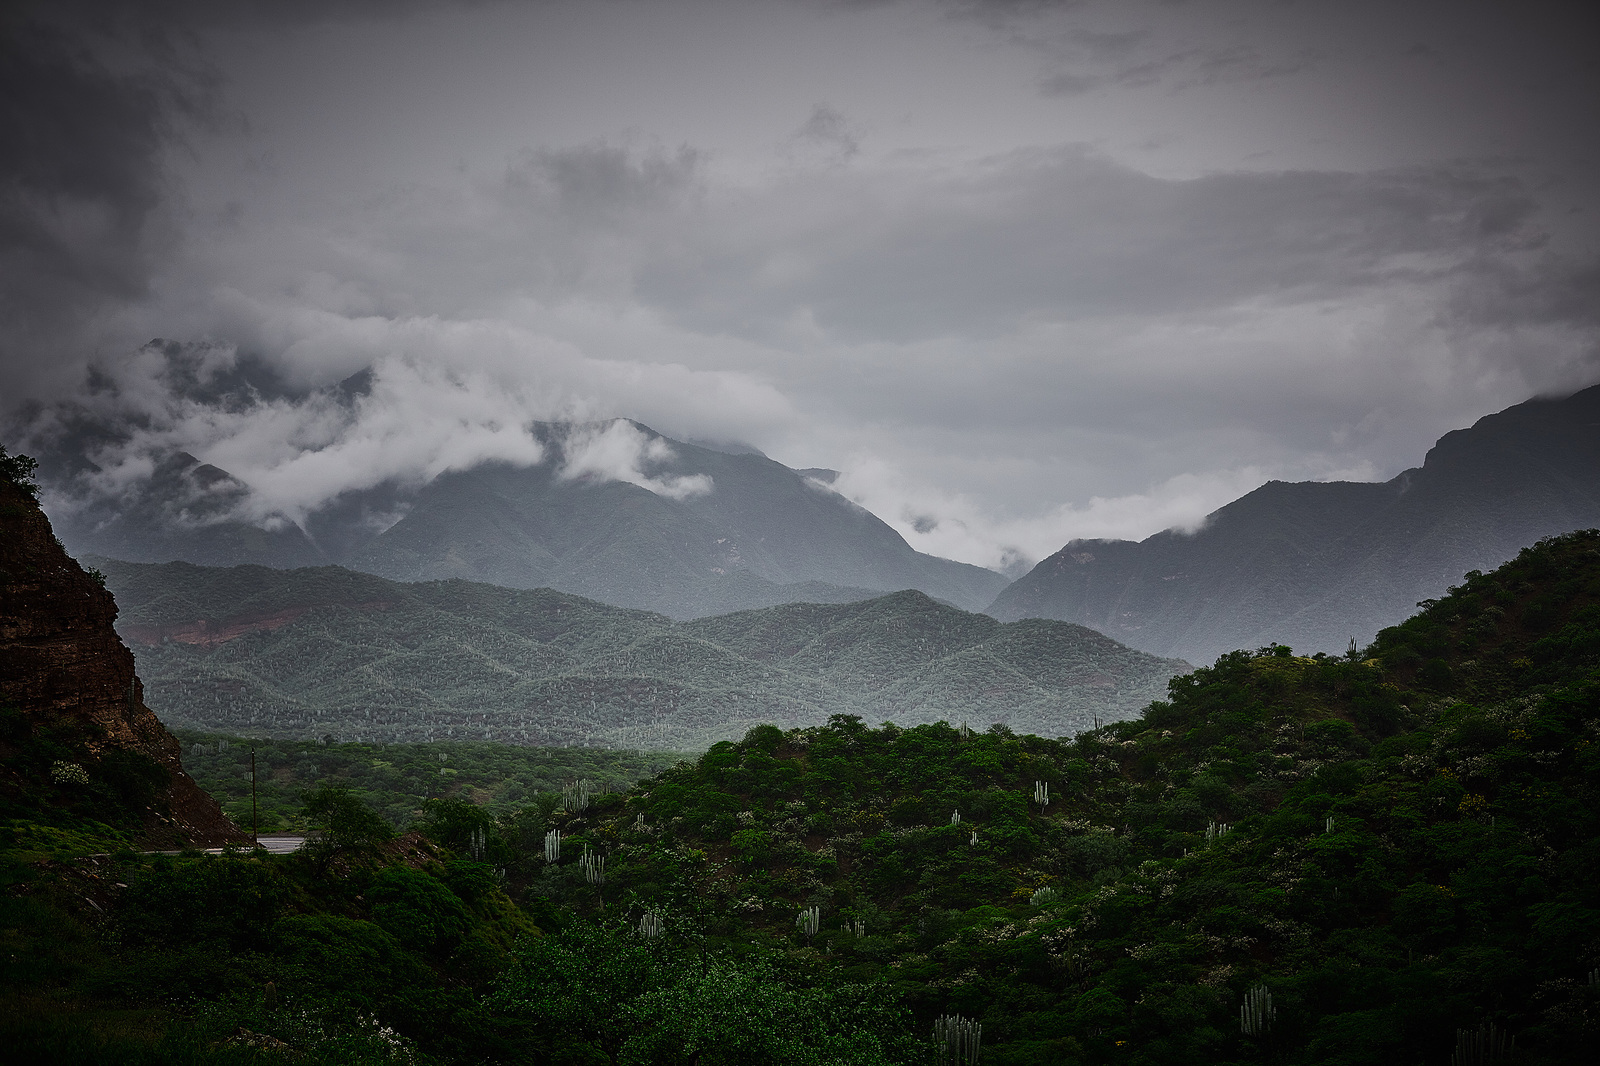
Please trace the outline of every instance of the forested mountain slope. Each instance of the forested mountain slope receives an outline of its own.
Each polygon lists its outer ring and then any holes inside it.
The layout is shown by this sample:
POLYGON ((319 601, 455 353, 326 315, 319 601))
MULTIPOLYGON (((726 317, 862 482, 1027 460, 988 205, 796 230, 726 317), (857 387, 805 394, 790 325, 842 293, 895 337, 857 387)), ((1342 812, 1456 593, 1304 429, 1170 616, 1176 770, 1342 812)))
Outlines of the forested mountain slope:
POLYGON ((1383 484, 1272 482, 1211 514, 1196 534, 1167 531, 1141 541, 1072 541, 1007 588, 987 610, 1003 620, 1042 616, 1085 624, 1145 651, 1203 662, 1227 651, 1281 641, 1299 650, 1337 653, 1407 616, 1419 600, 1437 596, 1464 571, 1495 567, 1542 537, 1600 524, 1600 390, 1599 385, 1562 400, 1533 399, 1442 437, 1421 465, 1383 484))
POLYGON ((1477 575, 1357 655, 1300 657, 1283 645, 1233 654, 1172 683, 1170 697, 1133 720, 1057 742, 998 730, 968 735, 945 724, 875 730, 842 715, 818 730, 758 729, 589 812, 555 811, 548 824, 609 855, 605 893, 631 916, 650 909, 690 939, 702 932, 830 955, 852 979, 891 987, 924 1023, 951 1013, 982 1023, 983 1063, 1487 1063, 1514 1037, 1519 1063, 1585 1062, 1600 1039, 1600 885, 1600 530, 1540 543, 1492 575, 1477 575))
POLYGON ((848 604, 794 604, 685 622, 541 589, 528 591, 459 581, 402 584, 336 567, 277 570, 261 567, 207 568, 181 563, 155 565, 96 560, 122 607, 120 630, 135 649, 152 701, 172 725, 228 733, 372 740, 476 739, 511 743, 684 749, 743 734, 753 724, 808 725, 840 712, 910 724, 950 718, 1056 735, 1135 715, 1189 664, 1139 654, 1085 627, 1042 621, 1003 624, 908 591, 848 604))
POLYGON ((541 423, 533 427, 546 452, 542 463, 521 468, 493 462, 443 474, 419 488, 390 483, 345 494, 295 524, 286 518, 256 525, 237 517, 250 489, 231 474, 182 452, 164 457, 148 478, 111 501, 89 492, 90 453, 115 427, 86 428, 61 441, 62 454, 47 455, 51 489, 61 495, 61 536, 72 552, 147 562, 179 560, 209 565, 253 564, 293 567, 333 563, 402 581, 457 578, 523 588, 548 587, 608 603, 688 618, 790 602, 846 602, 911 587, 970 611, 985 607, 1007 582, 992 570, 917 553, 889 525, 813 478, 751 451, 731 452, 671 440, 642 425, 621 420, 602 424, 541 423))

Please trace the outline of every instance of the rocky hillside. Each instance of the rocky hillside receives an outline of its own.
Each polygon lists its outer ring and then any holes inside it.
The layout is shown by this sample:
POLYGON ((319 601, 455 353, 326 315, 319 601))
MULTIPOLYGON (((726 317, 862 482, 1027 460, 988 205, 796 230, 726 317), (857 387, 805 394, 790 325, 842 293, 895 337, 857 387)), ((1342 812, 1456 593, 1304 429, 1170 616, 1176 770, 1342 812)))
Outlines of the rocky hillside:
POLYGON ((1072 541, 1005 590, 987 610, 1000 619, 1051 618, 1087 625, 1144 651, 1206 662, 1227 651, 1283 642, 1301 651, 1341 652, 1407 617, 1419 601, 1438 597, 1466 570, 1491 570, 1541 538, 1600 524, 1600 386, 1560 400, 1533 399, 1441 437, 1420 468, 1408 470, 1387 483, 1270 483, 1213 513, 1196 534, 1168 530, 1142 541, 1072 541))
POLYGON ((241 839, 241 834, 181 768, 178 743, 146 705, 132 654, 113 630, 118 606, 95 573, 84 571, 62 548, 23 478, 0 477, 0 812, 47 821, 72 816, 139 832, 146 841, 162 843, 213 843, 241 839))

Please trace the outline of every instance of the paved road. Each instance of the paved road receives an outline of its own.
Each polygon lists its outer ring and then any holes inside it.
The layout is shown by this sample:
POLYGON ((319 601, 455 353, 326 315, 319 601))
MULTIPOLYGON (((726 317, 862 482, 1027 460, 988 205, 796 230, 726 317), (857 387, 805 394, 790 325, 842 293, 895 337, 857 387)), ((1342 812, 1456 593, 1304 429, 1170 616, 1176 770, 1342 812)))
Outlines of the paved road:
POLYGON ((302 847, 306 838, 302 836, 278 835, 269 836, 263 835, 257 838, 260 846, 264 848, 271 854, 289 854, 302 847))
MULTIPOLYGON (((305 843, 305 837, 293 835, 262 835, 257 838, 259 846, 271 854, 290 854, 300 849, 305 843)), ((149 851, 144 854, 154 854, 177 855, 182 852, 176 850, 149 851)), ((218 847, 203 849, 205 854, 223 854, 226 849, 218 847)), ((236 846, 236 850, 243 850, 236 846)))

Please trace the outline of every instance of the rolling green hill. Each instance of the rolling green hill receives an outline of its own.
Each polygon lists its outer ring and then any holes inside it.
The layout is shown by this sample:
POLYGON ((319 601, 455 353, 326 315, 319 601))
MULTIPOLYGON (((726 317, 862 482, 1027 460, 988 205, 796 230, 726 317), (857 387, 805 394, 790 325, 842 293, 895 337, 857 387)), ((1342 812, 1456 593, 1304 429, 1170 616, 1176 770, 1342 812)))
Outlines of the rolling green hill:
POLYGON ((402 584, 332 566, 283 571, 259 567, 209 568, 183 564, 136 564, 97 559, 120 606, 119 631, 134 649, 151 702, 173 727, 288 738, 324 737, 350 741, 489 740, 519 744, 689 749, 742 734, 755 723, 808 726, 839 712, 908 725, 945 719, 1058 735, 1134 715, 1188 665, 1138 653, 1082 626, 1033 620, 1011 625, 949 607, 911 591, 845 604, 795 604, 683 622, 546 590, 517 590, 459 581, 402 584))
MULTIPOLYGON (((923 1025, 953 1014, 982 1025, 983 1062, 997 1065, 1243 1063, 1354 1064, 1591 1061, 1600 1027, 1600 623, 1600 530, 1544 542, 1493 574, 1478 573, 1358 654, 1297 656, 1285 645, 1229 654, 1183 678, 1141 717, 1062 740, 931 726, 871 729, 847 715, 806 730, 758 729, 583 812, 554 811, 547 824, 608 855, 606 898, 659 914, 690 943, 703 931, 726 942, 830 959, 849 980, 893 989, 923 1025)), ((530 890, 593 912, 594 890, 543 872, 530 890)), ((583 991, 608 991, 597 975, 583 991)))

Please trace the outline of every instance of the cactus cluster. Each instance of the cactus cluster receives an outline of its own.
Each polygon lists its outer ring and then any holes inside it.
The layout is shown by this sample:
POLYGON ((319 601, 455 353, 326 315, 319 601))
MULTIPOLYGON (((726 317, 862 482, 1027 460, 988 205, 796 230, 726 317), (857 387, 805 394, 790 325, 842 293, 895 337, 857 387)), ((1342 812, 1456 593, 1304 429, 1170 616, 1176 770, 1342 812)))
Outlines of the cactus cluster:
POLYGON ((1260 1036, 1267 1033, 1276 1017, 1271 994, 1264 984, 1258 984, 1246 993, 1240 1009, 1240 1020, 1241 1032, 1250 1036, 1260 1036))
POLYGON ((1476 1029, 1456 1029, 1456 1041, 1450 1066, 1483 1066, 1512 1059, 1516 1052, 1516 1039, 1492 1023, 1486 1023, 1476 1029))
POLYGON ((590 850, 586 844, 579 860, 579 867, 585 879, 588 883, 597 887, 603 886, 605 879, 605 857, 590 850))
POLYGON ((965 1018, 959 1014, 940 1016, 934 1024, 934 1039, 937 1049, 937 1060, 940 1066, 956 1066, 960 1064, 975 1064, 978 1060, 981 1045, 982 1025, 975 1020, 965 1018))
POLYGON ((566 809, 575 813, 580 813, 587 809, 595 790, 591 782, 585 779, 578 779, 565 785, 563 789, 563 801, 566 809))

